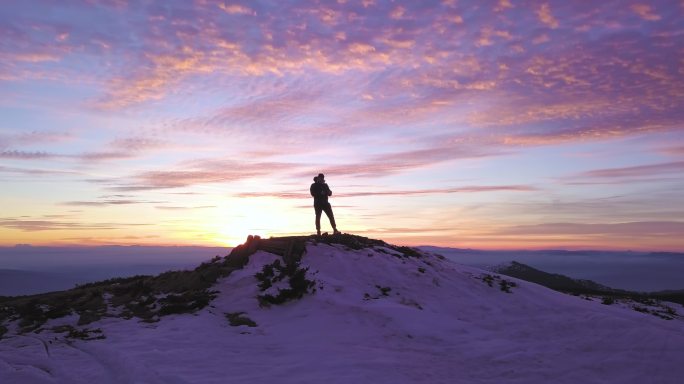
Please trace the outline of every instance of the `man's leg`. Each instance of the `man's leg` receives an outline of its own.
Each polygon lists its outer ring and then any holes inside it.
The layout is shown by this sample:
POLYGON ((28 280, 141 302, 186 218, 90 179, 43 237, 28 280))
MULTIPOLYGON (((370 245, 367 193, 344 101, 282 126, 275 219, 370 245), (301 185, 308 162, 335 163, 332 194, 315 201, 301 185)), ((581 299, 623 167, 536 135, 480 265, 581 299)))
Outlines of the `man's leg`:
POLYGON ((334 232, 337 233, 336 223, 334 217, 334 216, 331 205, 327 204, 323 209, 329 219, 329 220, 334 232))
POLYGON ((316 206, 314 206, 315 210, 315 224, 318 236, 319 234, 320 236, 320 221, 321 215, 323 210, 322 207, 316 206))

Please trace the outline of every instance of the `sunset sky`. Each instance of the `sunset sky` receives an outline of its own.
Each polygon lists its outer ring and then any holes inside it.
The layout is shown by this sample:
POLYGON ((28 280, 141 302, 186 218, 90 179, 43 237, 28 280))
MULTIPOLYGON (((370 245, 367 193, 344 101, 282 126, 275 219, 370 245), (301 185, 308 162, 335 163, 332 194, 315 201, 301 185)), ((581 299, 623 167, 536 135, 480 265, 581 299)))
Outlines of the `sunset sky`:
MULTIPOLYGON (((312 200, 307 191, 314 175, 323 172, 333 192, 331 200, 340 230, 402 244, 502 249, 520 248, 613 249, 684 251, 684 1, 382 1, 378 0, 298 1, 195 1, 9 0, 0 3, 0 245, 28 244, 41 245, 80 244, 237 245, 250 233, 265 236, 314 233, 312 200)), ((322 230, 331 230, 324 216, 322 230)))

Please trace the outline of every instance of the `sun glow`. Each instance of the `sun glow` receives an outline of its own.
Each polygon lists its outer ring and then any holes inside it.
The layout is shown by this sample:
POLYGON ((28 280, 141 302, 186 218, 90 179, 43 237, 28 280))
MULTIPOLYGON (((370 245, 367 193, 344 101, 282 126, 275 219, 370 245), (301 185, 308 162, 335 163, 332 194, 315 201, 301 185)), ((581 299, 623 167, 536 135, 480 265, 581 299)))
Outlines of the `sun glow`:
POLYGON ((301 224, 297 224, 297 210, 277 200, 269 198, 261 198, 257 199, 244 199, 221 210, 219 215, 215 217, 207 230, 213 240, 218 243, 233 246, 243 243, 249 235, 257 235, 264 238, 286 234, 290 234, 293 228, 304 228, 301 224))

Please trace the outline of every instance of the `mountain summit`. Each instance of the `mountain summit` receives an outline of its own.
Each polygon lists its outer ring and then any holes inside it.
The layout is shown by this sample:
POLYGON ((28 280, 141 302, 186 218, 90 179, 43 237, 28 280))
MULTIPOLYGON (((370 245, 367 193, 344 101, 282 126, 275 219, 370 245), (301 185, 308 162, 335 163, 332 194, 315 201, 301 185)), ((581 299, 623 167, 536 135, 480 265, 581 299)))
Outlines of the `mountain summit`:
POLYGON ((527 383, 677 383, 684 375, 684 323, 679 315, 671 321, 553 291, 539 285, 452 262, 439 255, 352 235, 252 238, 223 258, 216 258, 191 271, 170 272, 155 277, 141 276, 85 285, 72 290, 41 295, 0 299, 0 383, 215 383, 238 382, 261 383, 527 383))

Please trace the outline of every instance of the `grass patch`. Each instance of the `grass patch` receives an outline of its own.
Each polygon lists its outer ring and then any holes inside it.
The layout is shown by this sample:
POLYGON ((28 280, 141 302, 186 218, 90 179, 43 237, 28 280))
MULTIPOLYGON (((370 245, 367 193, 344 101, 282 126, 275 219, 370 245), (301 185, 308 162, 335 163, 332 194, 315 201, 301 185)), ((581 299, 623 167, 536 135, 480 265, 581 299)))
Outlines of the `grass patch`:
POLYGON ((613 297, 605 296, 602 299, 601 303, 605 305, 611 305, 615 303, 615 299, 613 297))
POLYGON ((278 258, 272 263, 263 266, 261 271, 255 275, 258 282, 258 286, 261 292, 265 292, 274 286, 274 283, 287 280, 287 288, 278 288, 276 294, 266 293, 256 296, 261 306, 279 305, 290 301, 300 299, 306 294, 315 292, 315 281, 307 279, 306 275, 308 268, 301 267, 298 261, 287 264, 282 264, 278 258))
POLYGON ((511 281, 501 278, 501 276, 488 274, 483 274, 479 279, 486 283, 490 287, 494 287, 495 282, 498 283, 500 290, 507 293, 512 293, 511 288, 517 287, 517 284, 515 282, 511 281))
POLYGON ((216 297, 217 291, 211 291, 207 289, 199 291, 197 290, 187 291, 181 294, 169 295, 159 300, 161 307, 158 312, 159 316, 163 316, 173 314, 191 313, 196 311, 205 307, 216 297))
POLYGON ((380 292, 383 296, 389 296, 389 292, 391 292, 391 287, 383 287, 379 285, 375 285, 375 286, 380 292))
POLYGON ((87 328, 79 329, 74 327, 70 325, 63 325, 61 326, 53 327, 51 330, 56 333, 67 333, 66 338, 72 339, 87 340, 100 340, 106 338, 102 330, 98 328, 92 329, 87 328))
POLYGON ((229 322, 230 326, 240 326, 257 327, 257 323, 252 320, 246 316, 244 316, 245 312, 236 312, 232 313, 224 313, 229 322))

